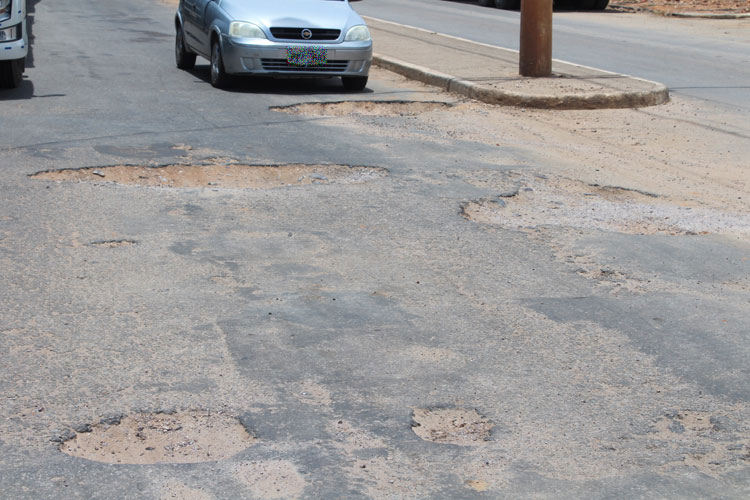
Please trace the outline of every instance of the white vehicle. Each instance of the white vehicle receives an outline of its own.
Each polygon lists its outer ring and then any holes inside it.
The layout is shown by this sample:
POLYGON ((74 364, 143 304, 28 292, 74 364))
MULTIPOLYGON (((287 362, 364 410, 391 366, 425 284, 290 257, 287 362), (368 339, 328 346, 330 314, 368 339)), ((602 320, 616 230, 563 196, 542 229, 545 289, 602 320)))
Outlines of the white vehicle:
POLYGON ((25 67, 25 61, 28 50, 28 40, 26 28, 26 0, 0 0, 0 88, 15 88, 20 84, 25 67))

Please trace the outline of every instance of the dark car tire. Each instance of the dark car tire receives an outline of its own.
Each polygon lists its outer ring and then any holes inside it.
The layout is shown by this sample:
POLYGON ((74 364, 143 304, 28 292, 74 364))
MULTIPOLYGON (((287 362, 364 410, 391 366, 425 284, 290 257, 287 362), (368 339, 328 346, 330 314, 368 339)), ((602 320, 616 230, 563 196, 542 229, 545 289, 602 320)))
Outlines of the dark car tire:
POLYGON ((190 70, 194 68, 196 60, 196 54, 190 52, 187 48, 184 42, 184 33, 182 27, 178 25, 176 30, 175 45, 175 53, 176 65, 179 69, 186 70, 190 70))
POLYGON ((478 0, 477 2, 480 6, 487 7, 494 7, 494 0, 478 0))
POLYGON ((22 80, 24 70, 25 70, 25 59, 17 59, 15 60, 0 61, 0 88, 15 88, 19 86, 22 80))
POLYGON ((212 86, 216 88, 227 88, 229 81, 229 77, 226 73, 224 67, 220 44, 218 40, 214 40, 211 48, 210 81, 212 86))
POLYGON ((520 8, 521 0, 494 0, 494 4, 496 8, 506 10, 516 10, 520 8))
POLYGON ((358 77, 360 76, 349 77, 343 76, 341 78, 344 89, 348 91, 360 91, 364 89, 368 81, 368 77, 358 77))
POLYGON ((605 10, 608 5, 610 0, 582 0, 582 7, 589 10, 605 10))

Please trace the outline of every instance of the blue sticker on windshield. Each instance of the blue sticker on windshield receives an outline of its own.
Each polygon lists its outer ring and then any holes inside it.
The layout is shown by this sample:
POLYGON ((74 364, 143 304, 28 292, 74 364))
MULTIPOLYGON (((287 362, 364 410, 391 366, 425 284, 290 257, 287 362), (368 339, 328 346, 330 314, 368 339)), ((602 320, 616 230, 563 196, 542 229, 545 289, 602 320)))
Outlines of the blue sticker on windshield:
POLYGON ((287 47, 287 60, 290 65, 307 67, 312 66, 324 66, 327 62, 327 51, 325 47, 321 46, 304 46, 300 47, 287 47))

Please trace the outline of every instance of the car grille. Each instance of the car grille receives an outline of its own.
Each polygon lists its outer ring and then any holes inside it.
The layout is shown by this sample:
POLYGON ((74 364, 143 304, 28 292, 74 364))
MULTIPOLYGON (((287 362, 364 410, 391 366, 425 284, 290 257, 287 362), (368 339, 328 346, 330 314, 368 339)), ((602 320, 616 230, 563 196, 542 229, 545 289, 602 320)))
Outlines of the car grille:
POLYGON ((343 72, 347 70, 349 61, 338 61, 332 60, 323 65, 317 66, 296 66, 289 64, 286 59, 261 59, 263 69, 267 71, 284 72, 343 72))
POLYGON ((269 29, 274 38, 288 40, 313 40, 317 41, 324 40, 335 40, 339 38, 341 31, 334 29, 324 29, 310 28, 309 30, 312 34, 311 38, 306 39, 301 35, 304 28, 280 27, 273 27, 269 29))

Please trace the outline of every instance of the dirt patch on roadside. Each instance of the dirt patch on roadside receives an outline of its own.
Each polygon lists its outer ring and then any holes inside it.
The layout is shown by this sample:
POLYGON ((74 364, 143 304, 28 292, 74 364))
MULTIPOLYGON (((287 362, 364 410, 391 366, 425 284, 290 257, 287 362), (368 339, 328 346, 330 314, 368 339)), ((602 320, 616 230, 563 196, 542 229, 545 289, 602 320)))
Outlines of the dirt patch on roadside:
POLYGON ((387 449, 387 444, 379 437, 365 430, 354 426, 351 422, 344 420, 338 420, 328 425, 328 429, 333 435, 336 446, 340 448, 350 455, 355 456, 357 452, 362 450, 383 449, 387 449))
POLYGON ((396 498, 404 500, 415 500, 427 498, 435 498, 434 486, 436 481, 430 477, 431 473, 422 468, 421 464, 417 467, 409 455, 384 441, 382 436, 345 420, 334 420, 326 427, 333 437, 332 445, 344 455, 349 463, 346 473, 353 483, 362 484, 365 488, 363 493, 371 498, 396 498))
POLYGON ((128 165, 47 171, 34 174, 30 178, 44 180, 90 182, 99 184, 112 183, 143 187, 182 188, 251 189, 269 189, 292 186, 315 184, 347 184, 362 183, 382 178, 388 175, 388 169, 376 167, 315 164, 257 165, 223 164, 183 165, 179 164, 153 167, 148 166, 128 165))
POLYGON ((462 215, 472 221, 496 225, 511 229, 532 229, 545 226, 559 226, 583 229, 595 229, 633 234, 750 234, 750 215, 724 212, 712 209, 679 206, 655 194, 631 188, 614 186, 603 186, 555 176, 522 174, 512 172, 490 173, 488 178, 476 173, 467 177, 466 181, 479 186, 496 188, 497 196, 469 202, 462 207, 462 215))
POLYGON ((458 408, 428 408, 426 409, 415 409, 413 415, 412 430, 422 439, 427 441, 465 446, 475 446, 489 440, 491 431, 494 426, 489 420, 478 413, 474 410, 458 408))
POLYGON ((303 477, 292 462, 284 460, 273 460, 271 461, 256 461, 237 465, 233 471, 236 478, 249 487, 254 497, 266 499, 295 499, 300 498, 306 486, 306 482, 303 477))
POLYGON ((719 479, 728 470, 736 470, 744 468, 750 459, 750 441, 743 432, 743 427, 724 415, 684 410, 686 411, 669 411, 652 426, 653 438, 665 443, 671 448, 680 449, 681 460, 664 464, 662 470, 669 470, 676 465, 686 465, 694 468, 706 475, 719 479))
POLYGON ((464 483, 467 487, 479 492, 483 492, 488 490, 490 485, 486 481, 480 480, 466 480, 464 483))
POLYGON ((708 13, 723 14, 732 13, 736 14, 743 13, 750 13, 750 4, 745 0, 616 0, 610 2, 610 7, 614 8, 618 7, 635 10, 645 10, 667 15, 675 13, 708 13))
POLYGON ((454 104, 437 101, 341 101, 337 102, 325 102, 303 103, 294 105, 270 107, 270 110, 298 115, 327 116, 363 115, 374 116, 412 116, 433 111, 451 108, 454 104))
POLYGON ((61 444, 60 450, 68 455, 106 463, 117 464, 194 463, 221 460, 233 456, 253 444, 255 440, 236 418, 219 412, 191 411, 182 413, 166 414, 141 413, 115 420, 111 424, 103 423, 79 426, 74 437, 61 444))
POLYGON ((333 400, 329 391, 326 387, 312 380, 304 380, 295 386, 296 391, 295 395, 300 402, 311 405, 320 406, 329 406, 332 404, 333 400))

